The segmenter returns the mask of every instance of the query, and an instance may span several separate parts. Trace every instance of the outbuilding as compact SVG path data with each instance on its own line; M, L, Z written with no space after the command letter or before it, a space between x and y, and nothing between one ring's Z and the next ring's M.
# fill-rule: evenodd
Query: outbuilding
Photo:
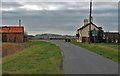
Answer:
M22 26L2 26L0 30L1 30L2 42L22 42L26 41L26 37L24 33L24 27Z

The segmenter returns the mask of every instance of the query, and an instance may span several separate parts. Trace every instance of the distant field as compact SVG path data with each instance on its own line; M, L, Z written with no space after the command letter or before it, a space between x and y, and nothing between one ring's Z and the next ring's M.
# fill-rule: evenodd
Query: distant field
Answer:
M63 73L62 68L62 60L61 53L59 47L53 44L47 43L48 42L36 41L29 41L31 42L27 42L26 44L30 44L31 46L25 49L24 50L17 53L13 55L8 56L3 59L3 74L61 74Z
M113 44L101 43L93 43L89 44L85 43L71 42L72 43L79 46L87 49L98 54L110 59L116 62L120 62L118 60L119 57L120 58L119 56L118 58L118 46L117 44Z

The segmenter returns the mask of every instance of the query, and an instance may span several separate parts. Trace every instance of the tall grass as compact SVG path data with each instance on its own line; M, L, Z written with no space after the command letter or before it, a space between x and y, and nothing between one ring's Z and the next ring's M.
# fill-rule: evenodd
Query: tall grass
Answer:
M36 41L32 41L28 43L32 44L31 47L28 48L23 51L20 52L11 56L6 58L6 59L3 60L3 73L6 74L61 74L63 73L62 69L61 64L62 59L59 47L53 44L47 43L48 42Z
M2 53L2 57L8 56L20 51L21 51L31 46L30 45L28 42L24 42L26 43L2 43L2 51L1 49Z

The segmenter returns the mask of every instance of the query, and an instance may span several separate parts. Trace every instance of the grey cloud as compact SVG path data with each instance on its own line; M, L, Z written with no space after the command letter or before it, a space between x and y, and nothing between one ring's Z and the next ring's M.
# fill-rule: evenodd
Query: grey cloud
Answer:
M22 0L20 1L29 2L88 2L90 0L61 0L63 1L59 0ZM118 2L120 0L94 0L94 2ZM9 0L5 0L2 2L15 2L19 0L11 0L13 1Z
M2 17L3 21L3 25L14 25L18 24L18 19L22 19L22 23L25 27L28 32L32 31L41 32L41 31L46 32L52 32L54 33L55 31L61 34L63 33L66 34L70 33L73 34L76 32L76 28L77 29L83 25L83 21L84 19L89 17L89 6L87 2L77 3L63 3L59 2L61 3L51 3L51 5L60 5L63 7L59 10L49 11L48 10L38 11L28 11L24 9L18 9L14 11L3 11ZM104 31L113 30L117 30L117 19L118 10L114 4L108 3L102 3L102 6L106 6L105 8L101 7L101 9L93 9L93 15L95 24L97 24L99 26L104 26L102 27L106 30ZM21 4L23 5L28 4L33 5L35 4L40 6L49 5L49 1L48 3L42 3L28 2L26 3ZM98 8L100 8L99 3L98 3L94 5ZM72 7L77 9L66 9ZM19 5L15 7L21 7ZM109 14L108 16L105 14ZM4 5L7 6L7 5L8 4ZM112 7L114 8L109 8ZM111 7L108 7L109 6Z
M6 8L13 7L13 8L22 6L24 5L17 3L19 2L2 2L2 8Z

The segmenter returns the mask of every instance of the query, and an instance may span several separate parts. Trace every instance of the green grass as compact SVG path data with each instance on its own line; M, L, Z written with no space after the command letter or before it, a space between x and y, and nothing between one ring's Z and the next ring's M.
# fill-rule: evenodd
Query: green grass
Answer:
M118 45L117 44L113 44L99 43L93 43L89 44L85 43L74 42L70 42L72 43L79 46L87 49L98 54L103 56L116 62L119 62L118 57ZM119 56L119 58L120 58L120 57Z
M61 65L62 59L59 47L53 44L45 42L39 41L31 41L27 43L31 44L31 46L30 47L25 49L22 51L20 51L20 52L13 55L5 58L3 61L3 74L61 74L63 73Z

